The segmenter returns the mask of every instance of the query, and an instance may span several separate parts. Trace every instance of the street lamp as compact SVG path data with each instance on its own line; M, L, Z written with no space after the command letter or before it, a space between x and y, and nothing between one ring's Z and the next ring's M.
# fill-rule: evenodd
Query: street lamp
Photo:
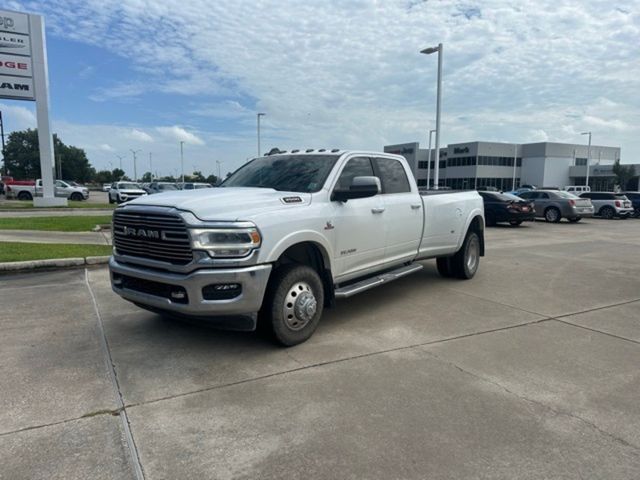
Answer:
M181 183L184 184L184 164L183 149L184 141L180 141L180 147L181 167Z
M592 133L593 132L590 131L586 132L582 132L581 135L589 135L588 146L587 158L586 167L586 178L585 185L588 186L589 184L589 175L590 163L591 141Z
M138 182L137 181L137 170L136 157L137 153L141 152L141 150L136 150L130 149L133 155L134 171L134 181Z
M440 134L441 101L442 71L443 44L439 43L437 47L430 47L422 50L419 52L428 55L438 52L437 90L436 113L436 123L435 146L436 154L434 174L434 187L437 191L439 182L439 156Z
M123 156L115 154L117 155L115 156L119 158L119 169L122 170L122 159L125 157Z
M429 189L430 179L431 164L432 152L431 148L432 144L432 134L437 131L433 129L429 131L429 147L428 152L427 173L427 189Z
M217 165L218 169L218 181L221 181L221 165L225 162L222 162L218 160L216 160Z
M257 154L259 158L261 155L261 136L260 121L261 117L266 115L266 113L257 113Z

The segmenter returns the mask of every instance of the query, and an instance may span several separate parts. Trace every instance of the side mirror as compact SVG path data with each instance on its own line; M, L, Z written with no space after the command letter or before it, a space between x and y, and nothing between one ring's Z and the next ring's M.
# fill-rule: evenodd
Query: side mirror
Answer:
M335 189L332 195L332 200L344 202L351 199L365 198L375 196L381 192L381 187L380 178L373 176L357 176L352 179L352 182L348 190L342 189Z

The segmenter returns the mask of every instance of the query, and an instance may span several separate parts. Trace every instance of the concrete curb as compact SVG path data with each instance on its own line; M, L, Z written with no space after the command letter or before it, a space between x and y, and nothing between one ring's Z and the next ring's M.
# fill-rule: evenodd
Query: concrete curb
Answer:
M7 262L0 262L0 274L39 270L42 269L59 269L76 267L88 265L108 264L109 256L90 256L85 258L79 257L75 258L53 259L33 260L29 261Z

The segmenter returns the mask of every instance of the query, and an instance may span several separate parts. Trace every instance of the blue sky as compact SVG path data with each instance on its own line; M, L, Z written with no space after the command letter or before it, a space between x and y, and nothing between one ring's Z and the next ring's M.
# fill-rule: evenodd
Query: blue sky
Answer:
M539 141L584 142L579 132L593 130L593 144L622 146L622 162L640 162L640 8L637 1L482 1L336 0L332 1L154 0L28 0L0 2L1 8L44 14L47 26L53 126L65 142L84 148L97 169L116 167L123 155L123 168L132 173L131 149L142 150L139 156L146 168L151 151L154 170L161 174L175 174L179 168L179 141L185 141L185 169L216 173L218 160L223 171L233 170L256 153L256 112L266 112L263 122L263 151L274 145L284 149L333 147L378 150L386 144L413 141L426 142L426 132L434 126L436 57L420 55L418 50L441 41L445 44L442 140L447 143L481 140L527 142ZM32 103L0 101L8 131L35 126Z

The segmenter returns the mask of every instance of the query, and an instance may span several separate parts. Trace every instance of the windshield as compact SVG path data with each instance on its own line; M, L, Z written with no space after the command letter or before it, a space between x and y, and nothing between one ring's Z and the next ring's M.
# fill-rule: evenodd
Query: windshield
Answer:
M140 185L136 183L119 183L118 186L119 189L141 189Z
M220 187L247 187L270 188L280 191L286 191L306 193L316 192L320 190L337 159L339 155L274 155L255 159L235 171Z
M552 192L558 197L568 199L575 199L580 198L576 195L568 192L562 191L554 191L556 192Z
M163 190L178 190L178 187L174 184L169 183L167 184L158 184L158 189Z

